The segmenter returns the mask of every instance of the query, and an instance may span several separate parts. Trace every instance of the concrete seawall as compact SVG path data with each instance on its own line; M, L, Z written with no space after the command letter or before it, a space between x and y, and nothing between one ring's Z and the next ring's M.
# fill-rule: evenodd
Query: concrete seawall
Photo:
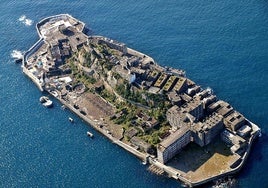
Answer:
M41 38L24 54L22 65L22 69L23 73L25 73L37 86L40 91L43 91L42 83L40 81L36 76L34 76L32 72L26 68L26 64L27 66L29 56L30 56L38 50L40 46L44 44L44 40Z
M73 17L69 14L60 14L58 15L50 16L43 19L36 24L36 29L40 38L42 38L43 37L41 33L40 32L39 27L49 21L55 19L55 20L58 19L63 19L70 18L76 21L81 23L83 26L81 30L81 32L85 33L84 32L85 28L85 23L80 21Z
M44 90L42 86L42 84L39 79L37 79L26 67L22 67L24 68L22 69L24 74L28 76L35 84L38 88L39 90L43 92Z
M143 153L138 151L132 147L117 139L106 132L107 131L103 129L99 127L99 126L95 121L84 115L80 113L80 111L76 109L69 103L59 97L54 97L58 100L65 106L79 117L82 119L91 126L97 131L99 132L108 138L112 143L116 144L121 147L125 149L127 151L131 153L141 160L144 161L146 160L147 155ZM52 95L51 92L50 94Z
M29 56L30 56L37 51L40 47L41 46L44 44L44 40L41 38L27 51L26 52L24 55L23 61L23 65L25 65L25 63L27 63Z

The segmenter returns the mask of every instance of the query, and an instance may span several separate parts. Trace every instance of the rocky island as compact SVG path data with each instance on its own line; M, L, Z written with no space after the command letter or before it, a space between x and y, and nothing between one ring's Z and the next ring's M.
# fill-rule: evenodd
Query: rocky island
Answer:
M178 180L191 187L203 184L238 172L245 163L250 151L252 144L256 137L260 135L260 128L237 111L228 103L217 98L210 88L204 89L188 78L183 70L160 66L149 56L128 47L123 43L101 36L87 35L84 23L67 14L63 14L44 18L36 26L40 39L24 54L22 70L37 86L42 92L47 92L56 98L68 108L113 142L136 156L149 165L149 169L158 174L163 174Z

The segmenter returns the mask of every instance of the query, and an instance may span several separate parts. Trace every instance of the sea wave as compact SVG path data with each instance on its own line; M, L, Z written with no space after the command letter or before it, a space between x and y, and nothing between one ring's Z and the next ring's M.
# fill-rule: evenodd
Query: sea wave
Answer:
M27 26L31 26L33 24L33 20L30 19L25 16L27 15L24 15L20 16L18 20L23 23L23 24Z
M27 16L23 15L19 17L21 18L17 19L22 22L23 21L27 18L25 17Z
M23 23L27 26L31 26L33 22L31 19L25 19L25 21Z
M17 50L13 50L11 53L11 57L15 59L22 59L23 58L23 54L24 52Z

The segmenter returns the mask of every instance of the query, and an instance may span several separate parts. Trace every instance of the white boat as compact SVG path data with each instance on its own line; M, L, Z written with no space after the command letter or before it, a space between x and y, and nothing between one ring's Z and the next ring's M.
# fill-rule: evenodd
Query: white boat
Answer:
M93 137L93 133L92 133L88 131L87 130L87 135L92 138Z
M48 108L53 106L53 102L47 97L46 96L42 96L41 98L40 96L40 101L42 104L44 106Z
M72 124L74 121L70 116L68 119Z

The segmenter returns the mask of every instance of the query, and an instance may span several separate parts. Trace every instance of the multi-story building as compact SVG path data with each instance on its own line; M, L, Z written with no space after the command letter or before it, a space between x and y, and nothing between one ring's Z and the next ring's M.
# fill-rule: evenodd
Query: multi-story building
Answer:
M191 142L191 132L188 126L183 126L174 133L172 134L161 142L158 146L157 151L158 160L163 163L165 163L172 158L185 146Z
M234 134L227 130L224 130L221 134L221 139L225 142L231 146L230 149L232 153L236 153L240 151L238 150L244 149L247 144L246 140L239 136Z
M187 79L183 77L178 77L178 78L173 88L173 90L177 92L178 93L182 93L186 91L188 87L187 84Z
M166 114L167 118L167 121L168 119L170 125L175 128L179 126L180 124L181 118L179 114L179 107L176 105L173 106L169 109L168 110Z
M233 131L236 131L245 124L246 121L243 115L236 111L235 111L229 115L225 118L224 119L224 123L226 127Z
M223 120L222 116L215 113L214 113L203 121L198 123L193 126L192 125L193 137L195 142L202 147L203 146L208 144L222 131L224 127Z
M115 49L122 52L124 54L128 53L127 52L127 46L123 43L121 43L117 41L107 38L103 37L100 37L98 41L100 45L101 44L105 44L111 48Z
M167 92L171 90L174 86L176 83L178 79L177 77L172 75L172 77L171 75L165 84L163 88L163 90Z
M186 111L187 112L196 118L196 120L200 120L204 115L203 103L200 99L200 97L194 97L193 99L181 106L182 110L182 111Z
M211 104L211 105L208 106L208 112L216 112L224 117L226 117L231 113L233 112L233 107L228 103L224 101L220 100L216 102Z
M181 97L176 93L178 92L172 91L167 94L168 98L170 101L172 105L176 105L180 106L182 104L182 100Z
M162 73L156 81L154 85L156 87L162 88L165 84L168 78L168 75L163 73L163 75Z

